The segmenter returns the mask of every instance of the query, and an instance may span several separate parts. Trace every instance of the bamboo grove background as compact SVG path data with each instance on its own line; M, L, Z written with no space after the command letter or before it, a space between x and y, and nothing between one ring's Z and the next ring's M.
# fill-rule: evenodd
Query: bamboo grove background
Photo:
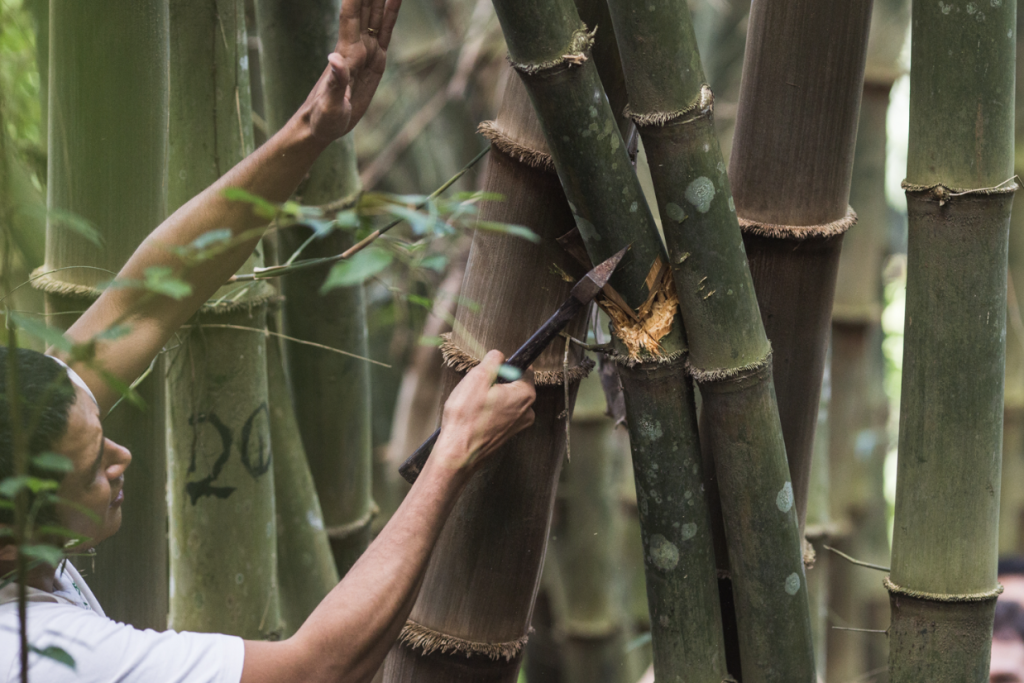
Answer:
M359 555L409 490L395 468L435 427L442 398L489 347L510 353L550 312L585 266L632 244L602 311L580 320L538 361L538 421L477 476L442 535L409 622L377 678L382 681L526 681L533 683L668 681L986 681L997 555L1024 555L1024 212L1011 212L1021 116L1015 108L1016 4L858 0L827 10L819 3L728 0L405 0L381 88L362 124L326 151L294 197L305 206L349 206L380 192L413 206L490 148L447 192L483 191L476 231L423 232L441 203L405 215L393 238L336 272L338 286L322 290L327 268L225 285L182 330L138 386L148 409L120 405L104 427L134 452L122 532L79 563L111 617L142 627L216 631L252 638L287 638ZM0 213L12 252L6 307L64 330L154 225L274 133L304 98L333 44L339 0L172 0L166 3L0 0ZM315 221L271 232L241 272L339 253L354 243L351 229L317 239ZM96 226L102 247L67 227L78 220Z

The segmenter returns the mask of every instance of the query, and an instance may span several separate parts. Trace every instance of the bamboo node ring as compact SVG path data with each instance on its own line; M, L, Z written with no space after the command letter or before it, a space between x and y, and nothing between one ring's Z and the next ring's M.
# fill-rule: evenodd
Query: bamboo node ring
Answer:
M331 541L339 541L350 537L358 533L368 527L379 512L379 508L376 503L372 503L370 509L359 518L346 524L329 527L324 531Z
M468 659L474 655L485 656L494 661L503 658L508 662L521 653L528 640L529 634L512 641L494 643L469 641L458 637L436 631L409 619L403 627L398 639L402 643L413 649L420 649L425 656L437 652L444 654L464 654Z
M772 350L769 344L768 352L760 359L735 368L719 368L705 369L699 368L692 364L691 360L687 358L686 368L693 380L699 384L703 384L737 379L756 374L766 367L770 366L772 362Z
M500 129L496 121L483 121L478 125L477 132L489 140L494 147L507 156L511 157L530 167L547 172L554 173L556 169L550 153L544 151L531 148L514 140Z
M901 188L907 193L926 193L931 194L933 198L938 200L940 207L944 205L953 198L974 195L993 195L1014 193L1020 186L1020 178L1017 174L992 187L968 189L962 188L953 188L941 183L926 185L911 183L904 179L901 183Z
M963 594L955 594L933 593L906 588L892 582L891 578L887 575L883 580L884 585L890 594L902 595L918 599L939 602L957 603L968 602L981 602L994 600L1005 590L1000 583L994 590L979 593Z
M777 239L804 240L817 238L821 239L833 237L843 234L857 222L857 215L853 208L848 206L844 217L825 224L806 226L797 226L773 224L748 219L738 216L738 220L742 233L766 238Z
M703 117L712 118L714 108L714 95L708 84L703 84L697 98L685 108L674 111L665 112L638 113L633 111L627 102L622 115L633 121L638 128L648 127L661 127L679 121L683 123ZM679 120L692 116L686 121Z
M571 383L578 383L587 376L595 365L594 361L585 357L580 364L569 368L567 375L563 371L543 370L534 371L534 384L538 387L562 386L566 378ZM480 360L471 355L462 349L453 341L451 333L441 334L442 343L440 348L445 366L457 372L466 372L479 364Z
M588 31L585 25L573 32L573 34L569 44L558 58L536 64L515 62L509 55L508 61L515 70L525 75L535 75L563 67L582 66L588 59L588 52L593 45L597 27Z

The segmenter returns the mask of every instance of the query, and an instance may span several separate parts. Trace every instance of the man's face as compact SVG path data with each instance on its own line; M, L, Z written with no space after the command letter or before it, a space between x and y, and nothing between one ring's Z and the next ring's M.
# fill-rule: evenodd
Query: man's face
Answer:
M58 505L58 514L65 527L86 540L79 548L91 547L114 534L120 528L123 493L124 473L131 461L131 455L127 449L104 437L97 405L83 389L76 385L76 401L70 408L66 433L56 445L55 451L70 459L74 470L65 475L58 490L59 497L76 505ZM84 512L83 508L93 514L95 518Z

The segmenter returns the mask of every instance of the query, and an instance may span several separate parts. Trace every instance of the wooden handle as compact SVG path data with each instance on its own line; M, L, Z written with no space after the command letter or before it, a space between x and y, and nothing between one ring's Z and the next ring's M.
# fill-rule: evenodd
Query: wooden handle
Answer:
M426 462L440 434L440 427L399 467L399 472L402 477L411 484L414 484Z

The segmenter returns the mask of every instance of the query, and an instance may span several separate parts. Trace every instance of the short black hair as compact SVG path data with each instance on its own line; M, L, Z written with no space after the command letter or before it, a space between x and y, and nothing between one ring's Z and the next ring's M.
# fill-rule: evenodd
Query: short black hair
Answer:
M999 600L996 604L993 628L993 637L1002 640L1020 638L1024 639L1024 607L1018 602L1010 600Z
M15 352L17 375L16 388L19 396L21 428L26 431L31 430L27 443L30 456L52 450L67 431L69 411L76 398L75 391L65 368L52 358L36 351L18 348ZM14 449L9 398L9 391L13 388L8 381L8 365L10 353L8 347L0 347L0 480L14 475ZM60 475L50 471L43 471L30 464L29 474L42 478L59 479ZM0 523L11 524L14 520L13 511L0 508ZM53 521L53 509L41 510L38 521Z
M1024 575L1024 557L1017 555L1001 556L998 561L998 567L997 572L999 576L1010 575Z

